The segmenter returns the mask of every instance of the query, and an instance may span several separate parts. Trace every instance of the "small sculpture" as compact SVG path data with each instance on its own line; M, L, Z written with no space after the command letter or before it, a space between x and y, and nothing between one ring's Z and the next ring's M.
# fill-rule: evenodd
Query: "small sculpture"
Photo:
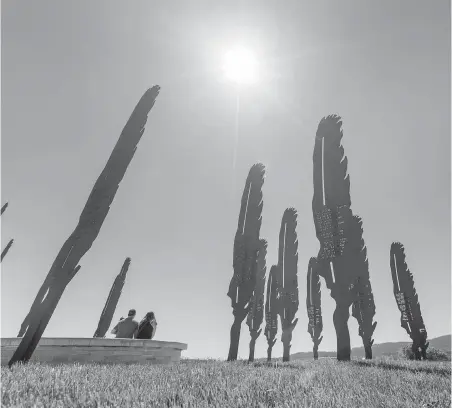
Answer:
M101 338L105 337L107 331L111 324L112 319L118 302L123 288L128 270L131 262L131 258L126 258L120 272L115 279L104 307L99 320L98 326L95 332L93 337L96 338L96 337Z
M416 360L426 359L426 351L429 345L427 341L427 332L422 317L417 293L414 284L413 276L408 268L405 257L404 247L400 242L395 242L391 244L390 255L390 262L393 284L393 291L397 305L401 313L401 327L405 329L412 340L412 350Z
M323 324L321 310L321 288L320 277L316 271L316 259L312 257L309 262L307 276L307 293L306 304L309 323L308 324L308 332L311 336L313 343L313 354L314 360L318 360L318 348L324 336L320 337L323 329Z
M298 281L297 277L298 271L298 242L296 230L297 222L297 211L293 208L287 208L284 213L282 220L279 238L279 252L277 270L277 280L279 284L279 295L278 310L281 321L282 331L281 341L283 342L283 361L290 361L290 350L292 337L292 333L298 321L295 317L299 304Z
M373 318L376 310L369 275L369 267L367 257L367 249L364 242L363 235L362 222L361 217L354 215L350 230L350 241L347 245L353 248L356 256L353 259L353 263L349 264L357 271L357 277L354 284L351 285L351 291L354 299L352 305L352 315L357 321L359 325L359 334L362 338L366 359L372 359L372 346L374 342L372 338L377 322L373 322Z
M268 345L267 354L267 361L270 362L272 357L272 349L276 342L276 336L278 329L278 322L279 300L278 296L279 292L279 285L277 279L277 266L273 265L270 270L267 282L266 296L265 313L266 324L264 334L266 336Z
M250 303L250 307L246 323L249 328L251 338L250 343L249 360L250 362L254 361L255 342L263 330L260 327L263 321L264 313L264 297L266 273L266 264L267 244L266 240L262 239L261 238L257 261L257 268L256 283Z

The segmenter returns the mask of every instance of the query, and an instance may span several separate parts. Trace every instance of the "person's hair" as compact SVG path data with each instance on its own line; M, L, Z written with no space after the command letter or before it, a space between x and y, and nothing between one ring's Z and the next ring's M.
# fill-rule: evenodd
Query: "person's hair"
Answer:
M155 316L154 312L148 312L143 318L140 322L139 324L138 333L140 332L144 325L145 325L153 320L155 320Z
M137 315L136 314L136 310L134 309L130 309L128 313L128 317L133 316Z

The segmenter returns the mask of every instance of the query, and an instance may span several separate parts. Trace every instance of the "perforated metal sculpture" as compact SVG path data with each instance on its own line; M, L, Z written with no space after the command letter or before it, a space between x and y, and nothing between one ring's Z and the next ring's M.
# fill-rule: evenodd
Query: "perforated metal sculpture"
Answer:
M311 336L313 343L313 354L314 360L318 360L318 348L323 338L321 335L323 329L323 325L321 309L321 288L320 277L316 270L316 259L312 257L309 261L307 276L307 293L306 302L308 318L308 332Z
M298 242L296 230L297 220L297 211L293 208L287 208L283 214L279 238L279 249L277 271L277 280L279 284L279 308L278 310L281 322L282 330L281 340L283 343L283 361L290 361L290 350L292 337L292 333L298 321L295 317L299 304L298 281L297 277L298 269Z
M356 252L358 255L354 260L353 266L358 272L358 276L352 288L352 292L356 294L352 306L352 315L357 321L359 325L359 334L362 338L366 359L372 359L372 346L374 342L372 338L377 322L373 322L373 318L376 310L369 276L369 267L367 257L367 249L362 236L363 232L362 225L362 221L360 217L355 215L353 218L350 243L346 244L356 247Z
M397 305L401 313L401 327L405 329L412 340L412 350L417 360L426 359L426 352L429 344L427 341L427 332L422 317L417 293L414 284L413 276L408 268L405 257L404 247L400 242L395 242L391 244L390 255L390 262L393 284L393 291Z
M261 239L259 249L257 261L257 265L256 284L251 299L249 312L248 312L246 324L248 325L250 333L249 360L250 362L254 361L255 344L262 331L260 327L263 321L264 313L264 297L266 274L266 264L267 244L266 240Z
M333 317L337 338L337 360L350 360L351 351L348 324L350 306L355 299L352 287L360 271L354 266L360 251L356 247L348 245L353 217L351 209L350 188L350 181L347 172L347 161L341 141L343 135L341 127L342 123L339 116L333 115L322 119L319 124L316 135L313 159L313 174L314 192L312 204L316 235L320 243L320 248L317 260L317 271L325 280L327 288L331 290L331 296L336 302L336 308Z
M265 169L264 165L259 163L252 166L248 175L242 197L237 230L234 241L233 258L233 266L234 272L229 286L229 290L227 294L231 299L231 304L233 309L234 321L231 328L230 337L230 347L228 355L228 361L233 361L237 359L241 325L247 315L250 308L250 302L256 282L257 266L257 261L260 243L259 237L262 218L261 218L263 203L262 189L264 181Z
M148 115L154 104L160 90L160 86L154 86L146 91L136 106L122 132L105 167L96 182L93 188L74 231L66 241L57 256L29 312L22 325L20 333L24 333L22 340L9 362L9 366L19 361L25 362L30 359L64 291L68 284L80 268L77 264L83 256L90 248L98 235L101 227L107 215L120 183L135 153L138 144L143 134Z
M103 338L111 324L112 319L118 302L123 288L128 270L131 262L131 258L126 258L120 272L116 277L110 291L106 302L99 320L98 325L93 337Z
M277 266L273 265L271 268L267 281L266 292L265 315L266 323L264 334L266 336L268 345L267 352L267 361L271 361L272 355L272 349L276 342L276 337L278 330L278 320L279 300L278 296L279 292L279 285L277 279Z

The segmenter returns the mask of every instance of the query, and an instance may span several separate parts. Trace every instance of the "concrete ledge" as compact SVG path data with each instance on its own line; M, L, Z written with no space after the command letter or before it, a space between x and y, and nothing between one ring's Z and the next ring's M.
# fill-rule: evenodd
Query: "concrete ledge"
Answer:
M169 364L180 361L181 351L187 349L187 344L172 342L149 340L94 338L41 338L35 351L30 361L51 364L74 363L88 363L153 364ZM20 343L22 338L1 338L1 365L7 365L14 352Z

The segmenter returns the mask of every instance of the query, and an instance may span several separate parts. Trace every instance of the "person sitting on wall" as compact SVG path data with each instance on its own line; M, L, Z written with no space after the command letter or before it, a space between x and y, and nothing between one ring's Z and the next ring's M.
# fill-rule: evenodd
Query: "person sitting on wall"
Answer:
M131 309L128 313L128 317L119 321L117 325L112 329L111 333L116 335L115 338L129 338L131 339L136 337L138 330L138 322L134 320L136 313L135 309Z
M139 339L152 339L155 335L157 323L153 312L148 312L139 324L138 331L136 338Z

